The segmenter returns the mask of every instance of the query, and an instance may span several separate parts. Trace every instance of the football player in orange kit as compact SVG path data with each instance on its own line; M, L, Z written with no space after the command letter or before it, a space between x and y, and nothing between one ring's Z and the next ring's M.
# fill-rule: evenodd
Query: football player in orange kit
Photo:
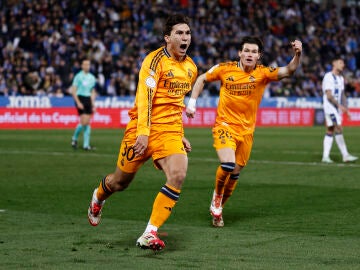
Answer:
M196 100L202 91L206 82L221 81L220 93L215 124L212 131L214 143L213 145L217 152L218 157L221 163L216 172L215 187L210 206L210 212L212 216L212 224L216 227L223 227L224 223L222 215L222 210L225 203L232 194L236 186L240 171L245 167L249 159L253 143L253 135L255 128L257 110L261 101L266 85L272 81L277 81L290 76L294 73L299 65L302 51L302 44L298 39L290 43L294 51L294 56L287 66L281 67L268 67L258 64L263 50L263 43L258 37L246 36L240 41L239 52L240 61L236 62L227 62L216 65L206 72L198 77L195 83L186 110L187 117L193 118L196 110Z
M187 171L188 163L187 152L191 151L191 144L184 136L182 114L184 107L184 97L190 91L197 76L197 68L194 62L186 53L191 41L191 31L189 25L189 20L185 15L175 14L168 18L164 27L164 34L165 46L149 53L144 60L140 69L138 86L134 106L129 112L130 120L126 128L119 152L116 170L102 179L98 187L94 190L93 195L88 211L88 218L91 225L95 226L99 224L102 210L106 199L115 192L125 190L132 181L137 171L148 159L152 158L155 166L163 171L166 177L166 182L160 190L154 201L151 215L147 226L144 232L138 239L136 243L142 249L162 250L166 245L157 235L158 230L170 216L172 210L179 198L181 190Z

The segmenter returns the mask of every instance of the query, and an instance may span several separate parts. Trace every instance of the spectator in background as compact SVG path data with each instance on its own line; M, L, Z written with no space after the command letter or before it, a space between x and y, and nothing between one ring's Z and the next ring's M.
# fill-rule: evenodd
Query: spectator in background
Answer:
M7 87L6 78L5 80L4 74L0 73L0 96L8 96L9 92L9 91Z
M321 87L322 76L326 71L325 67L315 63L328 63L335 54L343 54L347 60L344 72L345 77L360 77L360 31L360 7L344 1L340 7L328 1L307 1L306 6L297 1L290 1L280 6L278 1L241 0L237 1L184 1L180 0L156 2L150 0L138 1L54 1L44 0L40 4L35 1L3 1L3 7L0 11L0 63L6 76L11 73L15 78L19 73L24 80L24 74L31 70L38 71L43 81L39 66L54 67L56 75L60 75L64 89L68 89L75 73L70 71L74 63L85 57L89 58L95 67L94 76L101 78L98 74L103 74L104 84L99 86L99 94L107 95L106 87L112 74L129 69L128 64L131 63L131 73L137 74L145 54L157 46L159 29L170 10L178 10L193 18L194 26L192 53L198 51L205 63L199 66L199 71L203 72L222 59L233 60L237 57L236 50L231 49L238 39L246 35L256 35L264 37L264 48L263 63L269 65L286 63L287 59L274 59L273 52L284 52L289 49L287 45L289 40L297 38L304 41L304 60L297 76L292 77L291 82L296 91L291 91L291 95L302 95L308 97L322 96ZM316 89L302 89L302 81L313 81L306 84L314 84ZM22 89L23 94L33 93L22 83L17 83L18 89ZM275 84L273 93L281 93L283 82ZM124 85L127 77L119 75L117 85ZM117 93L128 95L128 90L117 89ZM355 91L345 93L350 96L354 95ZM210 89L208 93L218 95ZM113 63L109 66L109 56ZM311 61L306 61L307 55Z
M117 95L116 86L116 80L115 78L111 78L110 81L109 79L106 85L106 94L109 96L115 96Z
M26 88L26 92L23 94L28 95L43 95L44 93L43 86L43 82L39 75L37 71L31 71L27 73L25 77L24 85Z
M123 46L122 42L119 37L115 36L114 40L111 43L110 47L110 51L113 61L115 61L116 62L119 58L123 48ZM113 31L116 33L119 31L117 30Z

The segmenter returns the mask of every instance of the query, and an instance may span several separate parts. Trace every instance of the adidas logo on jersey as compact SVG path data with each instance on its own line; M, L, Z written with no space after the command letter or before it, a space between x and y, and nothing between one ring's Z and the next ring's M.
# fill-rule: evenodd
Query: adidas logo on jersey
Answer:
M174 75L174 73L173 75L172 70L171 70L165 75L168 77L172 77L173 79Z
M226 80L229 81L234 81L234 80L233 76L228 77Z

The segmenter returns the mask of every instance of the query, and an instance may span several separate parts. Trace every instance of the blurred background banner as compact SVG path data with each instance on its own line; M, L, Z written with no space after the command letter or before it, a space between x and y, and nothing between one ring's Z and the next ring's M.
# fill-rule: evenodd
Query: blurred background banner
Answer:
M63 128L74 128L78 121L78 117L72 97L65 97L61 98L44 96L17 96L15 97L0 97L0 129ZM257 117L257 126L305 126L324 125L324 117L321 98L292 98L279 97L275 98L264 98L259 109ZM95 128L121 128L125 127L129 120L128 113L128 109L132 107L134 102L134 97L99 97L95 100L97 109L92 118L92 126ZM188 119L184 112L183 119L185 127L211 127L215 120L218 97L204 97L198 99L197 103L198 107L195 119ZM344 116L344 126L360 126L360 98L348 98L349 106L351 115L351 119Z

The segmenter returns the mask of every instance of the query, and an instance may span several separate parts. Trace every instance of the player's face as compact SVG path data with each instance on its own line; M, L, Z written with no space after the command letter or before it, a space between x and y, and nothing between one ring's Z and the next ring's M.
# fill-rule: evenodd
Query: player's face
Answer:
M170 36L165 36L165 40L167 44L167 49L171 55L173 57L178 60L182 60L185 56L188 48L190 46L191 40L191 32L189 26L186 24L177 24L175 25L174 25L170 34Z
M339 60L334 61L334 67L338 72L342 72L345 66L345 64L343 60L341 59L337 59Z
M259 49L257 44L244 43L243 48L239 53L240 61L244 69L254 68L256 65L260 57L260 54Z
M88 71L89 73L90 67L90 61L86 60L82 62L82 70L87 73Z

